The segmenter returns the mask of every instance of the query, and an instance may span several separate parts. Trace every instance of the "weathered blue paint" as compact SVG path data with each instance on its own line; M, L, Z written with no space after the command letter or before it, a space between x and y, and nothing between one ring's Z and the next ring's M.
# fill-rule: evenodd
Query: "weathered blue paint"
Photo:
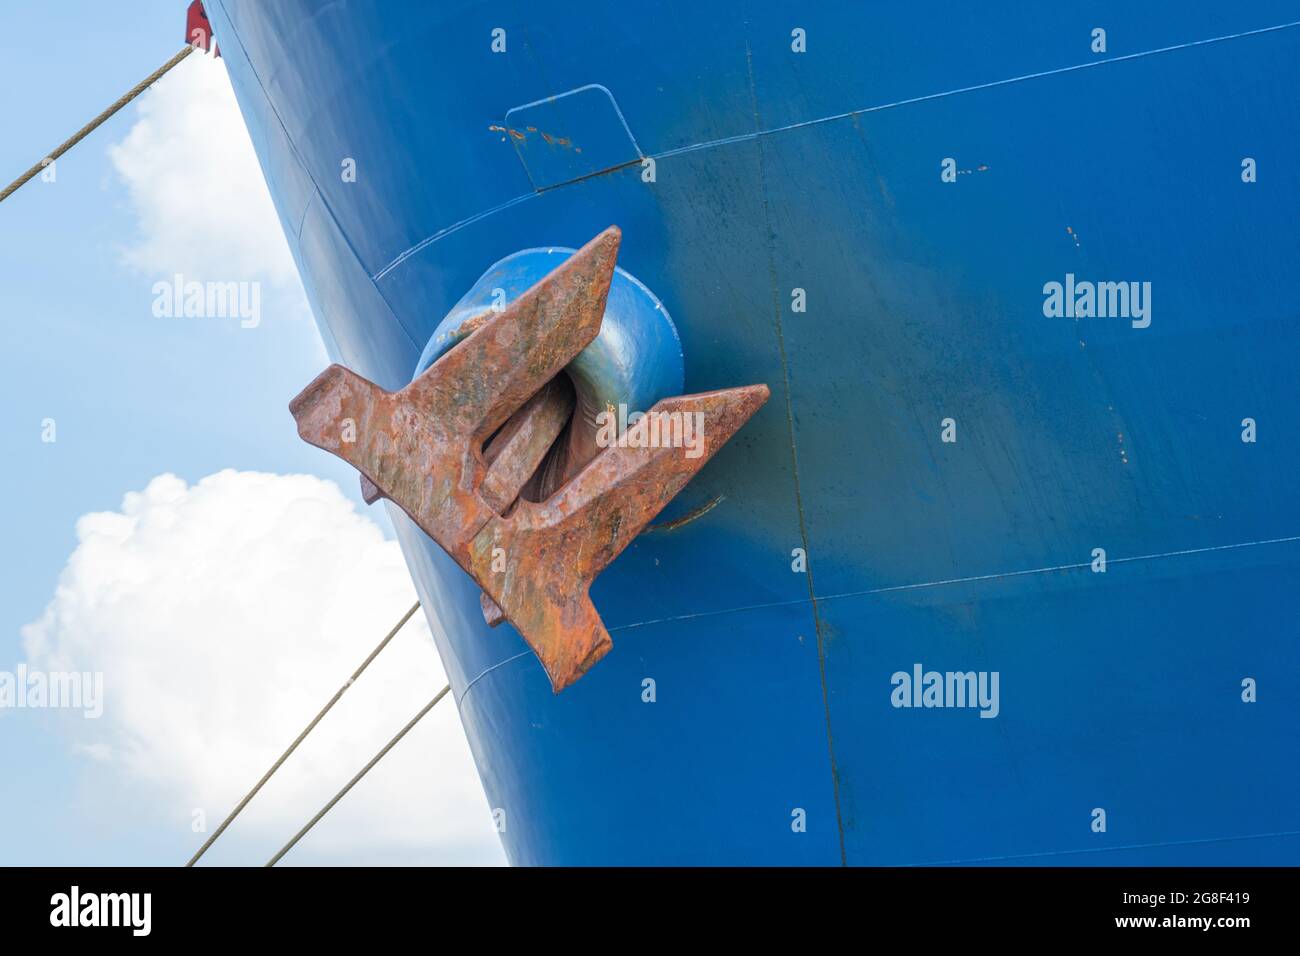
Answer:
M1296 188L1300 32L1294 3L924 4L611 4L216 0L208 11L331 354L389 389L405 384L435 326L490 264L523 247L580 244L612 222L624 229L621 263L661 297L681 332L688 391L767 381L774 398L672 504L668 519L724 495L720 505L679 530L644 535L597 581L592 593L617 646L589 675L557 697L517 634L484 626L475 585L397 511L392 513L451 680L491 806L506 810L505 848L514 863L915 863L981 860L1047 863L1298 862L1300 527ZM1000 713L891 707L892 673L925 668L1000 672ZM1151 281L1152 323L1045 317L1042 286L1065 278ZM1258 183L1241 181L1243 158L1258 161ZM808 573L792 573L792 549L807 551ZM1258 703L1241 701L1243 679L1258 681ZM1241 441L1242 419L1257 420L1258 442ZM942 419L955 419L957 442L941 442ZM657 703L642 702L642 679L656 680ZM1106 809L1107 832L1092 832L1093 808ZM791 51L793 29L806 30L807 53ZM1090 570L1094 548L1109 556L1105 574ZM505 29L507 52L491 52L493 29ZM341 181L343 159L356 160L357 182ZM1106 29L1106 53L1091 50L1095 27ZM962 173L942 182L945 157Z

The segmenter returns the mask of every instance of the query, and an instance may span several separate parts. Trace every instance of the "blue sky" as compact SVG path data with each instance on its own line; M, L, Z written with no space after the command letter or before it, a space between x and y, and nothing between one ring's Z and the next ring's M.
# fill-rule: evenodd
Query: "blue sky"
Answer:
M76 523L83 514L119 510L124 495L169 472L189 485L224 469L285 474L306 473L335 481L358 507L355 472L298 439L286 404L326 363L325 351L296 289L263 276L217 275L218 279L260 279L266 288L259 327L243 330L236 321L158 319L152 313L152 284L169 272L132 262L131 249L143 240L141 206L110 157L110 147L123 142L142 116L137 100L58 161L55 183L32 181L0 206L0 287L5 447L11 451L3 476L8 557L0 584L0 670L11 670L26 657L20 629L41 617L78 542ZM0 864L181 863L200 838L165 815L163 793L184 794L184 774L163 770L161 785L115 763L89 760L79 751L77 719L44 710L0 710L0 830ZM139 1L118 9L90 1L0 6L0 35L7 37L0 72L6 135L0 141L0 177L6 184L181 47L186 3ZM316 855L305 840L300 862L438 862L436 834L412 850L368 851L363 841L338 832L335 852ZM277 817L231 841L235 850L221 862L256 862L282 820ZM350 656L358 661L382 634L384 614L370 611ZM376 729L399 726L421 703L418 695L392 703ZM309 645L282 646L273 636L255 646L269 657ZM499 852L485 843L463 861L496 863ZM326 785L300 809L304 819L330 795ZM41 442L42 420L55 419L57 441ZM113 708L114 672L106 666L106 708ZM489 816L468 787L471 818ZM349 750L340 756L339 781L353 772ZM178 220L205 216L201 202L196 209L175 209ZM449 707L440 733L461 732ZM273 234L247 237L253 248L279 241ZM201 244L205 227L197 220L187 233ZM438 801L437 793L413 796L413 806ZM174 640L217 641L182 630ZM392 537L383 512L365 510ZM129 635L117 635L115 647L132 648ZM231 504L230 522L240 522L245 512ZM427 643L427 629L403 636ZM193 56L173 73L200 66ZM417 752L423 744L414 737L403 744ZM331 502L331 516L347 509Z

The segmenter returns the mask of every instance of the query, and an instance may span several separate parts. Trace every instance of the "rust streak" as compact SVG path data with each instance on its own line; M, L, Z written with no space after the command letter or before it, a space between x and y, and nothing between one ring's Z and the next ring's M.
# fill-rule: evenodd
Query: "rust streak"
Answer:
M534 133L541 137L548 145L571 148L580 153L582 148L576 147L568 137L559 136L542 131L534 126L528 126L522 131L507 126L494 124L488 127L489 131L505 134L517 141L525 141L529 133Z
M642 533L647 534L660 531L667 532L676 530L696 520L711 511L725 499L725 494L720 494L711 500L683 515L672 520L647 526Z

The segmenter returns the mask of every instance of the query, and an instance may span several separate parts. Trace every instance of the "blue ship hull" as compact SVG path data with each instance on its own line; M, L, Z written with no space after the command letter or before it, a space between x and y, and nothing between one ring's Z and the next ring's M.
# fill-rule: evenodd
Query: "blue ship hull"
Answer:
M642 534L591 589L615 647L587 676L558 696L516 632L484 624L476 585L398 510L389 508L436 638L491 806L505 811L504 845L513 864L1299 863L1300 546L1296 192L1292 164L1300 146L1300 32L1294 3L1013 5L830 4L811 12L776 3L526 4L209 0L208 11L332 357L390 390L407 383L435 326L489 265L524 247L579 246L613 222L624 230L619 263L662 299L681 333L688 392L765 381L773 398L668 508L671 519L723 496L720 505L679 528ZM1124 318L1045 316L1045 283L1082 280L1150 282L1149 328ZM977 707L899 707L894 674L923 670L998 673L999 714L983 720ZM1243 159L1256 160L1257 182L1243 182ZM655 680L656 702L642 702L643 679Z

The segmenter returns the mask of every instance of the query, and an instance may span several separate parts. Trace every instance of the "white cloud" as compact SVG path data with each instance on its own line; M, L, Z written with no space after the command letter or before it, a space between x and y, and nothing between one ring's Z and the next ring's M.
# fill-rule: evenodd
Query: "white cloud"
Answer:
M224 470L190 486L172 474L156 477L143 492L126 494L120 512L88 513L77 522L78 544L41 619L22 629L30 666L48 671L102 671L105 713L97 721L67 716L74 752L143 796L132 812L158 817L188 849L204 837L190 833L191 808L202 808L211 831L415 599L398 546L348 502L335 484L312 477ZM325 861L500 863L504 858L452 699L446 697L285 859ZM299 827L446 682L422 613L416 615L225 834L256 855L243 861L258 864Z
M301 298L301 288L295 267L222 60L196 54L186 59L138 100L138 119L123 141L109 148L110 160L126 186L140 234L124 251L127 264L151 276L170 278L176 271L199 281L263 281Z

